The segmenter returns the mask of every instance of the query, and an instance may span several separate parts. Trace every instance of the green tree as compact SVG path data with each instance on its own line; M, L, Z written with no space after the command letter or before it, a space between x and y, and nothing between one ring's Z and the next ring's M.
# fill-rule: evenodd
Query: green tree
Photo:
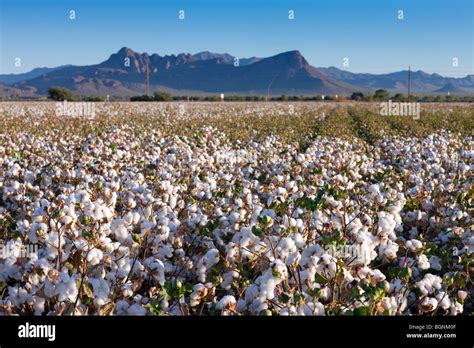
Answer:
M383 89L379 89L375 91L374 98L376 100L387 100L389 96L389 92L387 90Z
M130 101L152 101L155 99L151 96L143 95L139 96L134 96L130 98Z
M168 93L164 92L155 92L153 98L156 101L172 101L173 99L172 95Z
M64 100L68 101L72 101L76 100L76 96L69 89L62 87L50 87L48 90L48 94L49 98L58 101L64 101Z
M395 94L393 98L392 97L393 101L400 102L404 101L405 98L403 94L402 93L399 93Z
M352 94L350 98L352 100L358 101L362 101L364 98L364 94L361 92L356 92L352 93Z

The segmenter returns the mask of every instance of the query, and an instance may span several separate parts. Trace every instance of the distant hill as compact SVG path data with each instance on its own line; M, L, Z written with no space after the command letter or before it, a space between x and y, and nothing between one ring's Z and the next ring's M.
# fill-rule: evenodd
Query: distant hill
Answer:
M321 67L317 69L327 77L355 85L372 89L386 89L392 92L406 92L408 83L408 70L385 74L352 73L333 67L325 68ZM411 72L411 88L414 93L429 94L444 92L450 92L456 94L474 95L474 75L469 75L462 78L458 78L444 77L438 74L429 74L420 70Z
M221 93L247 95L298 95L333 94L348 95L358 91L370 94L377 89L384 88L392 92L407 91L407 71L403 71L380 75L348 72L334 67L318 68L312 67L298 50L291 51L264 58L239 58L237 67L235 57L227 53L215 53L204 51L193 55L188 53L161 56L157 54L138 53L127 47L123 47L104 61L95 65L81 66L70 65L53 68L38 68L23 74L0 75L0 83L17 92L26 91L30 94L45 95L50 86L60 86L68 88L80 95L102 95L129 96L145 93L146 70L148 65L151 90L165 90L175 94L212 94ZM413 92L434 93L446 92L471 95L474 90L474 74L461 78L449 78L434 74L428 74L422 71L412 72L412 88Z
M62 68L67 67L67 65L63 65L65 66L60 66L51 68L43 67L34 69L29 72L25 73L15 74L0 74L0 83L8 84L12 84L17 82L34 78Z

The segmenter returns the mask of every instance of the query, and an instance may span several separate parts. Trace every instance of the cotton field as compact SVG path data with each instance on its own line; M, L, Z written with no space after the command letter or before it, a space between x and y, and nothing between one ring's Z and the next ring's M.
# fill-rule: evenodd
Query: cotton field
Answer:
M0 315L464 315L472 313L473 231L474 106L467 104L421 104L421 119L380 115L376 104L320 103L96 103L93 117L75 117L58 114L55 102L5 103L0 103Z

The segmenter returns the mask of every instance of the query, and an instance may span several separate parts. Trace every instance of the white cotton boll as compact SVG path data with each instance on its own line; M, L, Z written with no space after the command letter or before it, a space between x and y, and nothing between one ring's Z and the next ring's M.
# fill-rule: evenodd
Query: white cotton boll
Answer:
M80 203L85 203L89 201L90 201L90 197L89 193L85 190L80 190L76 192L76 200Z
M412 227L409 232L409 237L412 239L416 237L418 237L419 233L418 228L416 227Z
M390 284L389 294L390 293L396 293L400 291L403 288L403 284L401 280L399 279L394 279Z
M406 242L406 246L410 251L415 252L421 249L423 246L422 242L416 239L411 239Z
M247 308L247 304L245 300L243 299L239 299L237 302L236 311L240 313L245 311Z
M103 253L101 250L97 248L92 248L87 254L87 260L91 266L93 266L103 262Z
M439 307L445 310L448 310L451 306L451 301L448 295L443 290L436 295L436 299L437 299L439 303Z
M101 237L99 240L99 244L101 248L105 250L105 252L110 253L112 253L115 249L115 248L110 238L106 237Z
M226 259L229 263L233 263L235 262L238 255L239 248L237 244L233 242L229 242L226 246Z
M231 295L226 295L217 303L216 308L221 311L230 310L234 310L236 306L236 302L237 304L235 297Z
M48 299L54 296L55 294L55 286L52 282L47 279L46 279L44 283L44 292Z
M157 235L157 239L161 241L165 241L169 236L170 230L169 226L165 225L162 225L159 229L159 235Z
M146 308L143 307L138 304L134 304L127 309L127 314L133 316L142 316L146 315L147 311Z
M438 304L438 302L435 298L425 297L421 303L421 306L424 312L430 312L437 308Z
M90 278L89 281L93 288L94 298L94 302L96 305L101 306L105 304L110 301L109 298L109 293L110 289L108 284L107 281L106 281L102 279Z
M194 284L193 291L190 296L190 306L193 307L198 306L202 299L203 299L207 296L208 292L208 290L205 285L199 283L195 285Z
M301 233L295 233L293 236L294 241L297 248L303 248L306 243L305 239Z
M164 286L165 282L165 267L162 261L158 259L156 259L149 266L155 280L162 286Z
M46 224L44 223L38 223L36 222L32 224L31 229L28 235L29 240L33 243L36 244L39 240L44 241L47 234L48 228Z
M111 226L111 230L118 242L123 243L129 236L129 234L127 229L123 224L123 219L113 220Z
M240 214L234 211L235 212L232 212L229 216L229 220L233 223L238 223L236 222L240 221Z
M160 245L159 249L158 250L155 255L157 259L162 259L171 258L173 255L173 250L170 246L166 245Z
M45 305L46 299L42 298L43 297L36 296L34 299L34 314L35 316L39 316L42 315L45 309Z
M108 207L103 207L102 209L102 213L104 217L108 220L110 220L112 219L114 214L112 210Z
M311 316L323 316L325 315L325 311L324 306L322 303L318 302L308 302L304 304L300 304L298 307L298 313L301 313L302 315Z
M133 291L132 286L133 286L131 281L129 281L123 285L122 295L126 298L132 297L133 295Z
M373 278L374 278L376 282L380 282L385 280L386 278L386 277L380 270L376 269L374 269L373 272Z
M64 234L60 236L60 242L59 240L59 236L57 232L50 232L50 233L46 235L46 241L47 247L46 249L47 257L51 259L57 257L58 255L58 246L61 245L61 249L63 249L65 244L65 240L63 236ZM63 262L67 257L67 255L63 253L62 256Z
M65 225L69 225L73 220L72 216L66 215L61 218L60 222Z
M141 223L140 228L141 234L143 235L151 230L155 227L155 223L149 221L145 221Z
M468 295L466 291L460 290L457 293L458 298L460 301L464 301L467 297Z
M417 267L423 270L429 269L430 267L430 263L426 255L422 254L423 255L418 255L417 260Z
M291 254L297 253L297 249L293 239L292 239L288 237L284 237L283 239L282 237L276 248L276 251L279 256L280 259L284 260L287 264L287 265L291 265L295 259L296 255L292 255L291 260L289 260L290 253Z
M386 310L393 310L393 311L397 310L398 306L398 303L396 297L392 296L390 297L384 297L382 300L382 307Z
M173 195L170 195L169 199L169 203L168 203L171 208L174 209L176 207L177 201L177 196L172 194Z
M305 160L305 155L301 153L299 153L296 158L296 162L300 163L300 164L304 162Z
M385 200L383 195L382 194L378 194L377 196L376 194L375 201L380 204L384 202Z
M281 260L277 259L272 264L270 268L271 269L271 274L280 281L287 278L288 277L288 273L287 266Z
M315 211L312 215L312 221L316 228L316 229L320 230L325 226L323 225L329 222L329 219L327 215L323 212L318 210L319 211Z
M357 234L363 227L363 226L360 219L358 218L354 218L356 219L351 219L351 220L347 226L346 228L349 234L353 235L357 235Z
M368 192L372 194L371 195L375 197L377 195L380 193L380 186L377 184L373 184L369 186L368 191Z
M397 257L397 253L399 248L398 244L390 240L386 240L385 243L379 245L379 253L383 255L386 259L391 260L395 260Z
M126 315L130 306L128 302L124 300L118 300L114 308L114 314L117 315Z
M135 303L140 303L142 300L143 296L139 294L137 294L133 297L133 301L137 302Z
M431 256L429 260L430 267L435 270L439 271L442 269L441 262L440 264L441 259L439 257L435 256Z
M13 303L15 307L19 307L28 300L28 292L23 288L16 286L18 287L8 287L8 299Z
M59 281L56 285L55 291L58 296L59 301L64 301L68 300L71 302L75 301L78 294L78 290L76 284L75 278L69 276L67 272L62 272Z
M452 301L451 304L450 311L450 315L455 316L463 313L463 305L460 303L456 301Z
M422 280L416 282L415 286L419 289L420 289L421 294L427 296L425 295L431 294L438 290L442 288L442 279L438 276L428 273L427 273Z
M140 214L136 211L132 213L132 221L131 223L135 225L138 224L141 218Z
M378 219L378 227L379 233L380 235L389 236L394 234L394 231L396 227L396 222L393 215L385 212L379 212L377 213Z
M364 266L368 265L377 257L377 253L374 249L375 246L371 243L367 241L364 241L360 244L356 245L357 251L356 257L351 258L351 266L360 265L364 265Z
M216 249L211 249L200 259L197 265L198 278L200 282L204 282L206 278L206 273L208 269L213 268L211 267L219 262L219 251Z

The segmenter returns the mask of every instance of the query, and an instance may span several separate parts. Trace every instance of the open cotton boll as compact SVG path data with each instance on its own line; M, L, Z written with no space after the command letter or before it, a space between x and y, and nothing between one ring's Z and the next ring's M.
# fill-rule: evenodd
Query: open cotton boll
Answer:
M123 284L123 286L122 295L125 297L123 298L128 298L133 296L132 282L130 281L126 282L128 283Z
M423 311L428 312L430 312L437 308L438 304L438 302L435 298L429 297L425 297L421 303L421 307Z
M408 240L405 244L408 249L413 252L415 252L421 249L423 246L422 242L416 239L410 239L412 240Z
M7 300L11 301L13 305L18 307L24 303L31 298L31 297L25 289L20 287L8 287L8 295Z
M127 315L136 316L143 316L147 314L147 312L146 308L145 308L140 305L135 303L136 304L131 305L127 310Z
M351 265L352 266L361 265L365 266L370 264L377 256L377 252L374 250L375 246L370 242L366 241L364 241L358 245L354 245L356 251L356 255L352 257L350 257Z
M439 307L445 310L448 310L451 306L451 301L448 294L447 294L443 291L441 291L435 296L438 302Z
M162 261L158 259L154 259L154 260L148 263L148 266L154 279L161 285L159 286L164 286L165 282L165 267Z
M442 280L439 276L431 274L432 273L427 273L422 280L418 281L415 285L420 291L423 295L433 294L437 289L438 290L442 288Z
M48 231L48 226L44 223L38 223L34 222L31 226L31 229L29 233L28 232L28 237L31 242L35 244L41 241L39 240L44 241Z
M235 311L237 302L234 296L230 295L226 295L217 303L216 308L217 309L221 311L225 311L229 310L230 311Z
M206 297L208 293L208 289L205 285L201 284L197 284L193 286L193 291L190 296L190 307L194 307L200 304L201 300L205 298Z
M386 279L386 277L380 270L376 269L372 271L372 277L374 278L376 282L380 282Z
M90 265L93 266L103 262L103 253L100 249L96 248L92 248L87 254L87 258L86 258Z
M94 278L90 278L89 281L93 288L94 298L94 303L99 306L101 306L105 304L110 301L109 296L109 292L110 290L109 285L106 280Z
M151 230L155 227L155 223L150 221L145 221L141 223L140 228L141 234L143 235Z
M260 238L259 238L253 234L250 227L243 227L239 232L235 233L231 241L238 246L238 251L240 255L242 260L244 260L252 257L256 251L257 253L259 249Z
M422 254L417 256L417 267L423 270L429 269L430 267L430 263L426 255Z
M390 240L385 241L379 245L379 253L389 260L395 260L397 257L397 253L399 248L398 244Z
M298 315L311 316L323 316L325 315L325 311L324 306L322 303L318 302L306 302L308 303L301 304L297 307L297 311Z
M223 280L220 285L221 285L221 287L227 290L230 290L233 282L240 277L240 274L236 271L232 270L223 274Z
M391 237L395 237L394 231L396 227L397 224L392 214L385 212L379 212L377 213L378 219L378 228L379 234L384 236Z
M62 272L57 283L55 287L55 292L58 296L58 301L65 301L67 300L73 303L76 299L78 294L78 290L76 285L76 281L75 277L71 277L67 272Z
M369 186L368 191L373 197L374 197L380 194L380 186L377 184L373 184Z
M206 272L214 265L218 263L219 261L219 251L216 249L211 249L200 259L197 265L198 278L200 282L204 282L206 279Z
M124 225L124 221L121 219L116 219L112 221L111 226L111 230L113 235L114 235L118 242L123 243L129 237L129 233L127 229Z
M275 249L277 255L279 259L284 260L287 265L290 265L294 263L299 257L299 255L298 250L294 241L289 237L285 237L274 243L277 245Z

